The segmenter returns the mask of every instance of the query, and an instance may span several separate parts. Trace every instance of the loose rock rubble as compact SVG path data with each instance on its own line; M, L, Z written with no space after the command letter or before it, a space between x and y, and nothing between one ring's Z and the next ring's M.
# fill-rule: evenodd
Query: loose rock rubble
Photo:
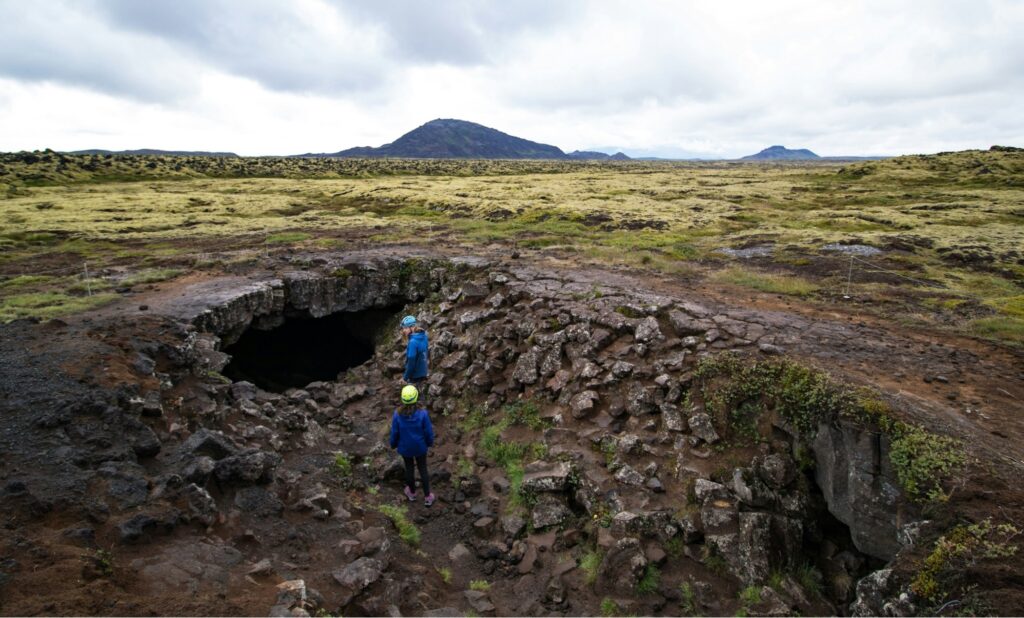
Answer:
M426 614L596 614L605 596L639 614L678 614L682 584L693 593L694 612L727 613L737 610L736 592L812 561L857 585L821 596L789 577L780 588L763 587L753 614L830 613L849 607L859 615L895 611L901 588L873 569L897 555L908 510L888 469L864 463L879 460L880 445L840 420L819 429L810 445L783 425L757 445L726 444L714 417L692 406L687 394L699 358L726 350L775 355L801 345L801 337L846 337L831 326L561 279L529 268L495 268L483 261L377 261L323 265L247 285L209 307L186 302L173 309L190 320L166 318L163 340L137 343L149 360L132 368L133 385L83 396L77 387L52 395L65 403L35 422L53 441L47 456L71 469L66 487L9 480L4 490L5 509L23 519L58 508L76 515L75 538L111 538L117 552L134 546L177 547L179 537L201 539L203 549L172 570L157 551L137 564L138 577L228 596L274 586L263 612L282 617L340 612L379 615ZM269 328L285 320L399 304L417 315L430 332L432 373L426 393L439 437L430 461L439 502L428 509L401 496L402 467L386 444L386 426L402 365L398 333L380 333L375 358L332 381L271 394L247 382L227 383L216 376L228 361L222 350L248 328ZM503 422L517 404L533 416L507 422L500 441L523 448L514 467L489 457L482 433ZM420 545L401 539L402 525L381 506L405 508L407 523L421 531ZM796 464L796 447L812 448L816 465L812 476ZM850 539L837 538L820 523L827 515L849 526ZM489 589L468 589L472 580L487 580ZM344 266L345 278L323 274Z

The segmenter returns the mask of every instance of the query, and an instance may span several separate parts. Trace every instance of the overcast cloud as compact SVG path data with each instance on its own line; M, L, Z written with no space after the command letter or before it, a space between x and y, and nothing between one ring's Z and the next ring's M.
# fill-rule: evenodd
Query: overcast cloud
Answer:
M1024 3L1012 0L819 2L771 1L692 2L401 0L75 0L0 0L0 150L108 148L228 150L248 155L331 152L358 145L379 146L436 117L459 118L569 149L621 149L638 156L743 156L775 143L828 155L928 152L1024 143Z

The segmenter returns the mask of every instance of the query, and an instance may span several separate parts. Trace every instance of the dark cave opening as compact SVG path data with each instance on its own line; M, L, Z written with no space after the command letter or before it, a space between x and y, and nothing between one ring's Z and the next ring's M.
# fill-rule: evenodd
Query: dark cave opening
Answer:
M839 609L844 609L854 599L855 583L864 576L885 566L885 561L873 557L858 550L853 540L850 528L829 511L823 495L812 474L807 474L816 524L804 533L803 550L808 563L816 568L817 572L812 578L817 580L821 593Z
M335 381L340 373L364 363L373 356L378 334L391 323L403 307L393 306L352 312L342 312L319 318L289 318L281 325L271 330L249 329L234 343L222 350L233 357L222 373L233 381L249 381L265 391L282 392L290 388L301 388L314 381Z

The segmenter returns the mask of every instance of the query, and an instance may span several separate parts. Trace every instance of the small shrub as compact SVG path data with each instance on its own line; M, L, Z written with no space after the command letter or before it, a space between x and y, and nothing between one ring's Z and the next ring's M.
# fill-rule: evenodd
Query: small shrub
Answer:
M681 537L677 536L669 539L665 544L665 551L668 556L672 558L677 558L682 555L684 547L683 541Z
M537 403L531 400L522 400L505 406L504 410L506 419L513 425L525 425L535 431L542 431L551 427L551 422L540 417L540 411Z
M601 602L600 607L601 615L605 617L612 617L616 616L620 613L620 609L616 602L606 596Z
M391 520L398 530L400 537L410 546L417 547L420 542L420 530L407 518L407 508L404 506L381 505L376 508Z
M660 581L660 571L656 565L649 563L646 568L644 574L638 582L636 588L637 592L644 594L655 592L658 588Z
M890 459L901 487L910 498L920 501L944 499L941 483L966 463L960 441L930 433L921 428L895 419L891 408L876 396L833 381L828 374L799 364L787 359L745 360L737 354L724 353L701 359L694 374L694 385L690 392L720 422L728 421L730 435L760 440L757 430L759 419L771 410L788 421L806 438L811 438L822 421L843 417L876 425L891 439ZM813 469L813 459L803 446L797 453L798 463L803 470Z
M113 575L114 567L114 562L113 555L109 551L102 549L98 549L94 556L97 569L103 576L109 576Z
M761 602L761 592L759 586L748 586L739 592L739 600L744 607L749 608Z
M450 584L452 579L452 573L450 567L438 567L437 571L445 584Z
M692 585L688 582L685 582L680 585L680 614L688 616L695 616L699 615L697 605L695 592Z
M920 428L902 423L894 424L893 437L889 456L901 486L911 497L920 501L925 499L933 501L943 500L946 496L941 484L942 479L965 464L965 456L958 441L948 437L932 434Z
M470 589L476 591L488 591L492 585L485 580L472 580L470 583Z
M924 560L921 568L912 581L910 588L917 595L933 603L939 602L952 592L958 576L962 570L982 560L1013 557L1020 549L1013 541L1022 531L1012 524L993 524L991 517L975 524L957 526L938 539L932 551Z
M722 556L705 546L703 561L704 566L713 573L721 577L728 575L728 563Z
M342 452L335 453L334 464L335 473L342 478L346 478L350 476L352 471L352 462L346 453Z
M603 553L596 549L588 552L581 559L579 565L585 575L585 582L589 585L593 585L596 581L601 563L603 559Z
M473 409L462 418L456 425L458 429L464 433L468 433L474 430L486 427L493 422L479 409Z

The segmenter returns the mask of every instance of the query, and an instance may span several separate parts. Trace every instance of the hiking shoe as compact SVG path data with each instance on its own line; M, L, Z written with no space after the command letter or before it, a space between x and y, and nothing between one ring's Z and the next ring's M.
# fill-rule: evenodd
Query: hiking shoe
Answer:
M415 501L416 497L416 496L415 492L411 490L407 485L405 488L404 486L404 493L410 502Z
M425 496L424 501L425 506L429 507L430 506L434 503L436 498L434 494L435 493L430 493L429 495Z

